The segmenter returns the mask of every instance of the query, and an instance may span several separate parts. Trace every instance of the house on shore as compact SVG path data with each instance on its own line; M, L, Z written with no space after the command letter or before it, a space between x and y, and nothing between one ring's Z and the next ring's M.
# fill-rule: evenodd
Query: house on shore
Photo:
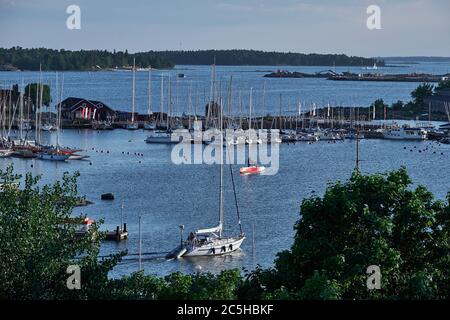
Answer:
M117 112L105 104L99 101L85 99L83 98L69 97L61 102L61 116L62 120L67 121L89 121L115 121Z

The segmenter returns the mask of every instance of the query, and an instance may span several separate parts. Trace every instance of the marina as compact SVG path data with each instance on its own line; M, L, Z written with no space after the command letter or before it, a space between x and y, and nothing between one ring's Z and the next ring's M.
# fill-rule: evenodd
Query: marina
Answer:
M270 268L276 253L289 247L293 234L292 226L298 217L298 200L324 191L323 182L348 179L355 165L357 149L354 140L359 140L358 165L363 172L377 172L407 167L415 181L426 184L436 194L444 198L449 185L440 172L448 169L450 153L446 122L432 122L426 114L421 121L409 121L383 118L383 110L364 109L365 98L357 96L355 106L343 108L323 100L315 102L302 99L299 94L303 89L292 91L288 82L281 89L278 82L265 82L257 72L245 73L246 78L240 78L236 68L213 66L215 83L211 84L211 67L180 67L185 77L176 76L179 71L144 70L127 73L120 110L113 110L110 100L99 93L91 98L65 98L69 95L89 97L89 91L82 86L87 81L73 82L76 78L109 77L105 82L123 80L121 73L64 73L64 88L59 87L60 103L62 115L48 107L42 107L47 113L40 118L55 120L44 122L55 130L35 129L35 121L24 122L18 105L15 122L6 117L2 118L4 143L0 163L2 170L12 163L19 173L42 174L42 183L48 183L62 177L64 172L80 172L79 191L89 201L89 205L76 207L73 213L89 216L93 221L104 220L101 230L109 241L101 243L102 256L127 250L129 254L110 274L115 278L142 268L146 273L164 275L177 271L191 273L199 268L215 273L225 268L253 268L257 265ZM243 162L224 165L221 172L215 164L176 165L170 158L181 137L187 134L189 144L200 143L201 153L223 140L224 158L228 157L229 148L245 151ZM279 171L274 175L265 175L269 168L250 156L251 149L257 149L264 144L279 148ZM399 97L410 88L399 82L396 88ZM216 190L219 185L224 194L213 192L209 198L201 196L207 190ZM226 218L217 226L217 211L227 212ZM191 260L188 256L214 255L212 261L201 257ZM221 124L224 133L218 141L210 136L221 132ZM55 79L55 75L42 72L42 77ZM220 232L233 235L228 238L221 237ZM20 74L26 79L33 72ZM345 101L348 96L334 98ZM308 82L319 79L299 79ZM12 74L0 73L3 78ZM219 110L224 113L220 122ZM353 95L360 89L352 88ZM389 91L382 87L383 95ZM203 244L206 251L200 254Z

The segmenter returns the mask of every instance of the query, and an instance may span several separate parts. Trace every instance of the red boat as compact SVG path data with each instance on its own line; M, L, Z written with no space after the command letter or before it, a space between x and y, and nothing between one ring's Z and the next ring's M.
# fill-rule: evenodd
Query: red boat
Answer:
M261 166L250 166L248 167L244 167L240 168L240 174L244 175L257 174L258 174L264 171L265 169L265 167Z

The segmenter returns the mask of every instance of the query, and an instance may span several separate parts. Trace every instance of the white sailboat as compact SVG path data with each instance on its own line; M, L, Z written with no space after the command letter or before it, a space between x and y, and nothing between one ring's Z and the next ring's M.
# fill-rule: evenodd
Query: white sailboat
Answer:
M128 122L126 126L126 129L129 130L138 130L138 124L139 123L135 122L135 68L135 57L133 60L132 85L132 107L131 122Z
M64 78L62 79L61 86L60 96L58 96L58 76L56 73L56 90L57 100L60 100L59 105L57 105L58 110L57 111L56 135L56 145L53 147L44 150L38 153L38 158L42 160L59 161L65 161L69 159L70 155L66 153L61 150L59 142L60 138L61 114L61 104L63 93L63 88Z
M247 137L248 151L247 166L245 167L240 168L240 172L242 175L257 174L262 172L266 170L264 166L259 166L255 164L251 164L250 157L252 144L259 142L259 139L256 139L256 137L251 137L251 133L252 131L251 127L252 121L251 117L252 109L252 93L253 91L251 87L250 94L250 99L249 108L250 112L249 123L249 136Z
M168 130L152 131L148 136L145 141L146 143L169 144L175 144L179 142L179 139L172 140L172 132L170 122L169 120L171 107L170 78L169 76L169 85L168 111L166 115L166 121L164 126ZM164 99L164 92L163 85L164 81L161 77L161 91L160 114L160 122L162 122L162 118Z
M149 69L148 80L148 106L147 111L149 119L152 115L153 114L152 109L152 75L151 70L152 72L152 68L150 65ZM144 123L144 130L156 130L156 122L154 121L149 121Z
M245 239L245 236L242 230L240 219L238 205L236 200L236 206L238 217L238 222L240 229L240 234L236 236L225 236L223 231L224 219L224 192L223 173L223 148L220 148L220 188L219 211L219 224L216 226L211 228L201 229L191 232L186 240L181 239L181 243L165 257L170 258L176 258L208 256L217 256L231 253L239 249L242 243ZM220 116L220 133L222 141L223 139L223 123L222 119L223 115L223 111L221 109ZM181 232L184 228L184 226L180 226ZM233 183L234 188L234 179L232 179Z

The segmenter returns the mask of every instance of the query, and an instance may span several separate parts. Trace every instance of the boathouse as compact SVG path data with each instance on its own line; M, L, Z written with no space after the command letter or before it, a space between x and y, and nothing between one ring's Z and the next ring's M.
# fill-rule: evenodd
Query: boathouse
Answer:
M83 98L69 97L61 102L61 116L63 120L85 120L110 121L114 121L116 117L116 111L109 107L105 104L99 101L84 99Z

